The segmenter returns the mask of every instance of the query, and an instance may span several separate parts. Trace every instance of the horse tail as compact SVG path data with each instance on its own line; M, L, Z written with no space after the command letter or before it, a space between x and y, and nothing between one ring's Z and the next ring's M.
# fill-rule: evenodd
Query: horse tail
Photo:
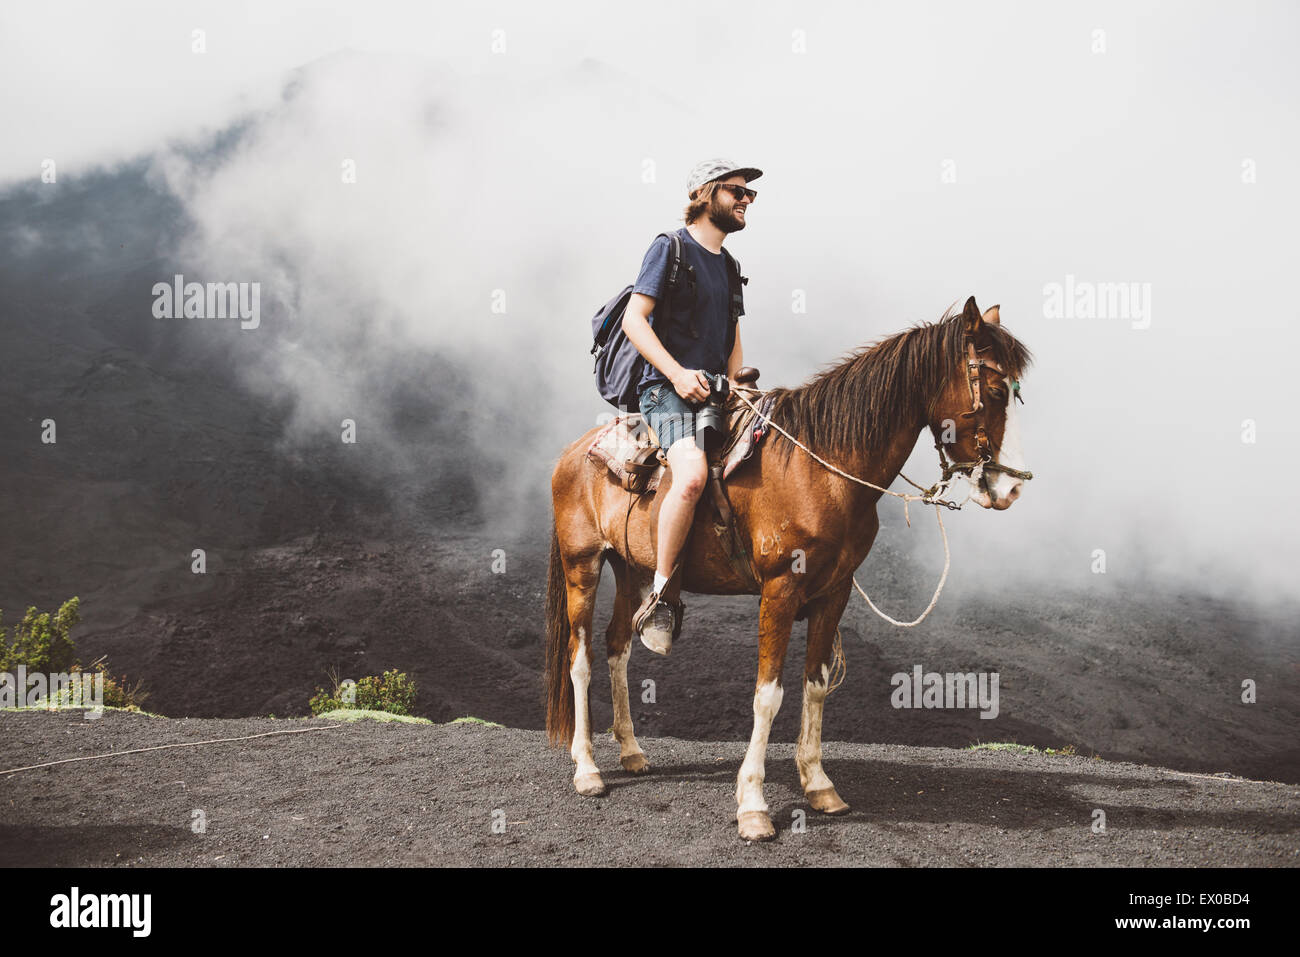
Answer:
M549 741L557 746L571 744L575 727L575 711L574 692L569 673L569 654L570 626L567 604L567 583L561 559L557 532L553 523L550 554L546 605L547 635L546 675L547 701L546 727Z

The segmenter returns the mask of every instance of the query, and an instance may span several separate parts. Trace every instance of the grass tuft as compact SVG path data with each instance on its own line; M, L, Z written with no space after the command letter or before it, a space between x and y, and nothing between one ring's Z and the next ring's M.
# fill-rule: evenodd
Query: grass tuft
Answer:
M501 728L505 726L472 716L464 716L455 719L448 723L455 724L459 723L474 724L494 728Z
M59 704L51 701L46 704L35 706L21 706L10 708L0 708L0 712L8 713L19 712L90 711L95 709L82 706L74 706L67 704ZM136 706L123 707L104 705L102 710L106 712L114 712L140 715L152 718L166 718L167 716L146 711Z
M978 742L968 746L965 750L1007 751L1032 754L1042 753L1036 747L1010 742L994 742L984 743Z
M429 719L407 715L400 715L385 711L369 709L352 709L336 709L324 712L314 717L328 720L353 722L368 719L388 723L392 722L414 724L434 724Z

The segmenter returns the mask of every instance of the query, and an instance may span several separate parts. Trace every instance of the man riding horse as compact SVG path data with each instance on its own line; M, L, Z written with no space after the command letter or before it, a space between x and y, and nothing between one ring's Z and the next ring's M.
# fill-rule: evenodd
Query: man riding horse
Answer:
M668 275L671 243L667 236L659 236L646 254L621 324L625 335L647 361L638 388L640 410L666 453L673 480L662 502L658 520L656 568L652 588L633 618L633 626L648 649L665 656L681 623L683 604L664 595L677 570L678 558L692 525L696 506L707 479L706 453L696 442L695 414L710 395L710 382L706 375L726 374L732 386L743 364L740 331L732 316L730 263L722 248L726 235L745 229L747 209L758 193L745 185L761 175L761 171L716 158L696 165L689 178L685 226L677 231L682 240L682 261L694 273L694 296L675 297L668 316L655 313Z
M590 685L595 661L594 610L604 566L612 566L617 589L604 640L620 766L630 774L645 774L651 766L634 733L627 675L634 624L649 648L666 654L681 616L675 594L758 595L758 665L753 695L753 730L735 784L737 833L744 840L771 840L777 833L763 790L769 737L784 696L785 663L795 621L807 621L799 738L794 758L808 807L831 816L849 811L822 764L822 719L839 645L839 624L854 587L871 601L854 579L880 529L877 505L884 495L954 509L962 505L946 499L951 483L965 476L971 502L1000 512L1016 501L1031 474L1024 467L1016 408L1031 352L1002 325L998 305L981 311L972 295L962 308L856 349L797 388L744 389L754 370L741 367L739 269L735 270L730 311L718 307L732 261L721 249L726 233L742 229L757 170L716 162L702 165L691 177L687 225L648 253L639 281L610 302L611 308L630 298L622 323L628 339L650 365L640 395L642 415L596 425L565 447L551 475L553 522L546 594L546 724L549 741L570 746L576 793L593 798L608 793L593 750ZM714 480L724 465L711 465L690 436L717 452L716 401L728 379L741 387L732 394L774 433L769 440L746 428L755 441L720 493ZM913 494L891 490L921 433L932 436L942 474L939 483ZM638 434L632 459L603 450L602 437L622 427L619 450L643 417L655 432L671 467L648 466ZM695 507L708 474L721 520ZM695 296L677 297L687 266L696 274ZM671 256L678 283L660 281L665 256ZM667 316L648 322L661 294L669 301ZM619 381L618 396L630 403L633 381ZM625 357L622 340L610 355ZM736 562L733 541L747 560Z

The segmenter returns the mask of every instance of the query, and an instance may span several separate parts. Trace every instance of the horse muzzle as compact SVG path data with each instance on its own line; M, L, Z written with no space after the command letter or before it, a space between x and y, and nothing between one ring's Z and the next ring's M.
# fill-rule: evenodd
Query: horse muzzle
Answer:
M974 502L984 508L1001 511L1010 508L1021 494L1025 481L1032 478L1032 473L1000 466L996 463L989 463L981 473L971 497Z

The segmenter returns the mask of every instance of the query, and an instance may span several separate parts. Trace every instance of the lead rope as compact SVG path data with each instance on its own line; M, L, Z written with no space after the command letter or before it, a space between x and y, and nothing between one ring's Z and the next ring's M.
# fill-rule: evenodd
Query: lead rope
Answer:
M327 726L275 731L238 737L174 743L142 748L56 760L34 765L7 769L0 772L0 776L6 776L22 772L64 764L103 759L127 755L179 748L194 747L250 740L266 737L305 733L343 728L342 723Z
M889 495L903 499L907 523L910 528L910 517L907 511L908 504L913 500L935 505L937 518L943 541L945 558L943 572L930 602L920 616L911 622L901 622L879 610L853 575L852 582L874 613L892 625L904 628L914 627L923 622L936 605L946 582L950 566L950 548L941 515L941 506L957 509L968 501L982 472L982 463L976 466L969 479L970 491L962 503L954 503L934 497L944 492L958 475L954 473L920 495L892 491L851 475L822 459L759 410L740 390L732 390L756 415L823 466L849 480ZM835 654L841 682L846 670L837 626ZM904 475L904 479L917 488L922 488Z
M833 653L831 669L828 679L827 696L833 693L844 681L847 671L847 664L843 651L842 640L838 623L832 651Z
M968 500L970 495L961 504L934 497L946 491L949 485L958 477L965 477L958 473L952 474L929 489L925 489L900 472L900 476L910 484L922 491L921 495L893 491L847 473L823 459L804 445L770 418L762 413L740 390L755 391L746 387L738 387L732 392L761 419L823 466L849 480L889 495L903 499L905 504L915 501L947 507L956 510ZM979 463L969 477L977 482L981 471L979 467L984 463Z

